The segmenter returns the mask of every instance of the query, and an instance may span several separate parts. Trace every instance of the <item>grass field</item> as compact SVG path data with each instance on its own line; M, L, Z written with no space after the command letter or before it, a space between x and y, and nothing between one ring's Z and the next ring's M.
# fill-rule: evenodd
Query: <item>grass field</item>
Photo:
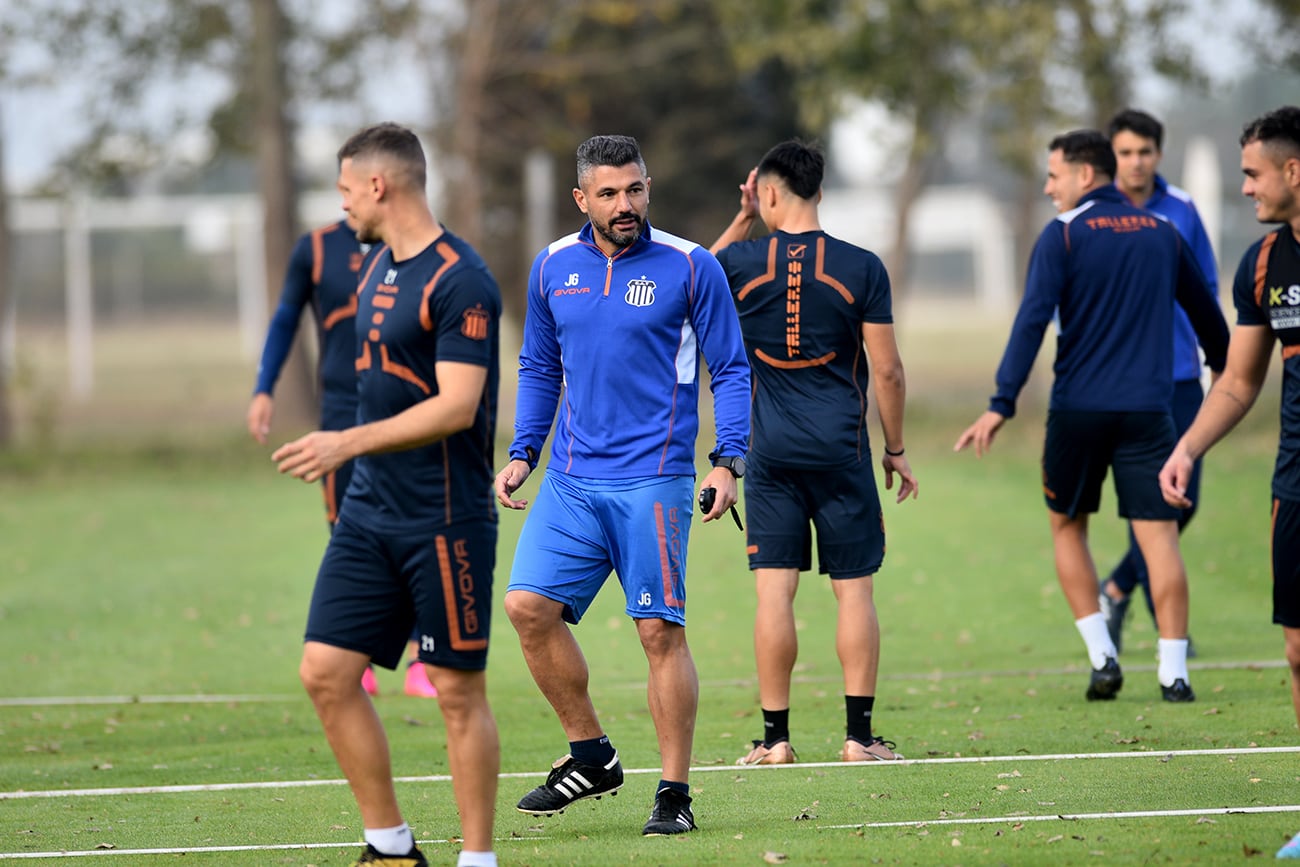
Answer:
M1269 624L1268 495L1277 410L1264 407L1210 458L1203 507L1184 544L1193 584L1194 705L1162 704L1154 673L1155 634L1144 611L1135 611L1125 638L1125 690L1115 703L1085 703L1087 662L1054 577L1037 465L1042 413L1026 410L984 461L948 452L958 430L982 408L977 401L930 416L909 435L908 449L922 486L920 500L886 508L890 553L876 583L884 646L875 725L910 761L892 765L842 766L834 761L844 733L831 592L823 578L806 577L799 604L801 651L791 722L799 766L739 769L732 764L760 731L750 634L754 603L740 535L728 521L694 527L690 561L690 637L703 684L692 781L699 832L679 838L640 838L659 765L645 699L645 663L617 592L605 591L578 631L592 669L593 698L630 774L619 797L581 804L550 820L523 816L512 805L566 748L561 731L528 675L500 603L488 676L504 747L497 833L502 864L1221 864L1272 853L1300 825L1296 735L1279 630ZM77 451L43 459L11 455L0 466L0 862L57 863L61 853L108 859L107 864L342 865L354 859L361 833L355 808L296 676L306 601L326 535L316 490L275 475L262 449L241 443L204 450ZM432 863L452 864L458 849L441 723L434 702L401 696L399 675L381 671L378 708L388 727L404 810ZM1094 553L1104 569L1118 556L1124 540L1109 497L1094 522ZM498 580L504 584L521 516L503 515Z

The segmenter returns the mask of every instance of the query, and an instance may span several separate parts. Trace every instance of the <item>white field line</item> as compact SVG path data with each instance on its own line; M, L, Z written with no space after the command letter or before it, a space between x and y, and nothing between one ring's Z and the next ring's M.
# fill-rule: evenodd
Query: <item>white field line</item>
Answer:
M1030 815L1016 815L997 817L980 817L944 818L928 820L864 823L818 826L818 830L906 827L923 827L931 825L990 824L1048 821L1072 821L1094 819L1162 818L1168 817L1300 812L1300 805L1272 805L1274 806L1218 807L1202 809L1183 809L1072 814Z
M44 852L0 853L0 862L13 859L66 858L113 855L163 855L201 853L215 853L352 848L365 844L355 841L332 843L307 843L163 848L71 850ZM496 843L541 840L548 838L540 836L524 838L507 837L494 839ZM444 845L454 841L444 839L416 840L417 846Z
M1212 749L1133 752L1112 752L1000 756L944 757L921 759L906 759L890 762L864 762L848 764L838 761L764 766L711 765L692 767L690 773L796 771L816 768L835 769L854 769L910 765L985 764L1048 761L1105 759L1155 759L1164 761L1174 757L1226 756L1300 753L1300 745L1275 747L1219 748ZM0 801L10 800L167 794L248 790L283 789L347 785L344 779L303 780L83 789L0 792ZM452 781L450 775L397 776L396 783L444 783ZM499 779L527 779L544 778L550 771L502 773ZM660 768L633 768L624 770L625 775L660 774Z
M237 695L128 695L25 697L0 697L0 707L78 706L83 705L272 703L305 700L305 693ZM1011 677L1031 678L1080 675L1088 673L1086 668L1075 666L1050 669L933 671L881 674L880 680L895 682L966 680L978 678ZM1285 659L1255 661L1189 663L1189 671L1253 670L1282 668L1287 665ZM758 685L755 677L701 681L701 689L753 686ZM794 676L792 683L813 684L840 682L840 675ZM596 686L595 691L602 689L625 690L645 690L645 680ZM1125 672L1154 672L1157 667L1155 663L1124 663Z

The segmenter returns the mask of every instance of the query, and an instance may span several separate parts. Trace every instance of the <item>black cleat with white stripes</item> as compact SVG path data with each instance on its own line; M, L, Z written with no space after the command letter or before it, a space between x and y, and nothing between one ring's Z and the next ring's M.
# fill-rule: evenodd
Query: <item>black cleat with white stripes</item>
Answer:
M529 792L519 801L517 808L520 812L536 815L550 816L556 813L561 813L574 802L586 798L599 798L606 794L615 795L623 783L624 774L616 753L610 763L603 767L582 763L567 754L554 763L545 783Z

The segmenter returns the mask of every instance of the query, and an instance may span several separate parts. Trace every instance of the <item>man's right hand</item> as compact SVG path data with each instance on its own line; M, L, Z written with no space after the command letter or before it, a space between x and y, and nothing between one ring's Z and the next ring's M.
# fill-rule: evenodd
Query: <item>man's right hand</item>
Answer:
M247 425L249 433L258 442L264 445L267 443L273 412L273 399L270 394L262 392L254 395L247 411Z
M532 470L528 462L521 459L514 459L497 474L494 484L494 488L499 502L502 506L514 510L524 510L530 501L523 499L515 500L510 497L528 478Z

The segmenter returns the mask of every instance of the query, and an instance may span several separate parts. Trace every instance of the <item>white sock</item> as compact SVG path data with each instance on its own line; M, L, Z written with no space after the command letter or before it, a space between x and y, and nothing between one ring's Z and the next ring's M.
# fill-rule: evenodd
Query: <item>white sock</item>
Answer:
M389 828L375 829L364 829L364 841L383 854L390 855L405 855L414 848L414 838L408 824L404 822L401 825Z
M458 858L457 867L499 867L495 853L491 851L486 852L476 851L462 850Z
M1077 619L1074 623L1086 645L1091 667L1098 670L1103 667L1107 658L1117 658L1118 652L1113 643L1108 632L1104 616L1099 612Z
M1172 686L1177 679L1189 680L1187 665L1187 639L1166 639L1160 638L1158 642L1158 680L1161 685L1167 687Z

